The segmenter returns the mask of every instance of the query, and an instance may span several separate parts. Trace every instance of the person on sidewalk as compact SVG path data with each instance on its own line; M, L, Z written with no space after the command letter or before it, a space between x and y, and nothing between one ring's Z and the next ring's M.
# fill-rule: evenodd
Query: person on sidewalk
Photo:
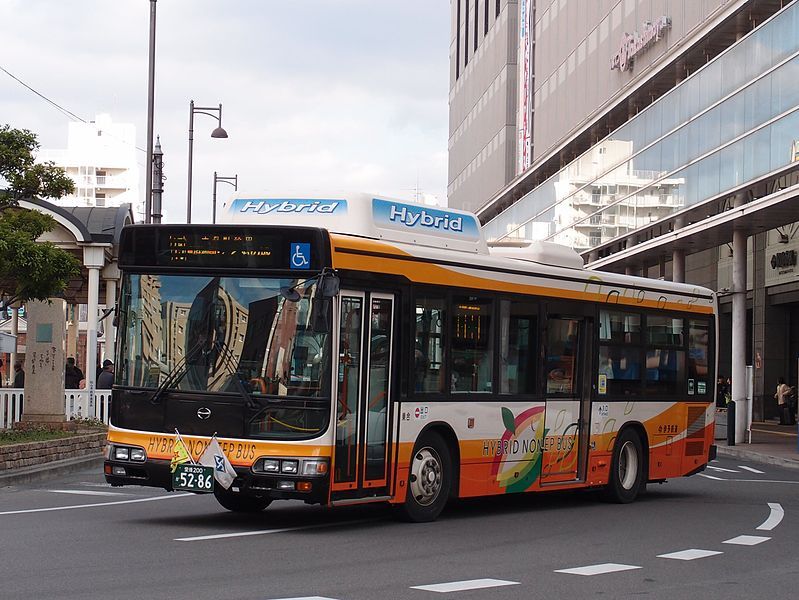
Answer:
M24 388L25 372L21 361L16 361L14 365L14 370L15 372L12 387L17 388Z
M84 375L82 371L75 363L74 357L68 357L66 362L65 373L65 389L79 389L81 380L84 379Z
M98 377L96 385L97 389L111 389L114 381L114 363L107 359L103 361L102 367L102 371Z
M778 411L780 419L780 425L794 425L793 413L791 405L793 393L793 389L787 385L784 378L779 377L776 392L774 396L778 403Z

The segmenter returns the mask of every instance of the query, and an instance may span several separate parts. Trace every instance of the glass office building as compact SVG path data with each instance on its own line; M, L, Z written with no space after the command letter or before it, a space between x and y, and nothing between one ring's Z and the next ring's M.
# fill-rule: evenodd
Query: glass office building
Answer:
M732 236L746 235L746 275L745 362L754 368L754 418L769 418L777 412L772 395L778 376L799 383L799 58L799 0L482 0L454 0L450 84L450 206L477 211L490 241L512 243L541 238L571 246L581 253L588 268L685 281L717 289L720 297L720 374L730 375L734 368L729 340L733 331L741 336L741 312L733 327ZM505 18L480 21L487 4ZM503 66L498 64L495 40L502 40Z

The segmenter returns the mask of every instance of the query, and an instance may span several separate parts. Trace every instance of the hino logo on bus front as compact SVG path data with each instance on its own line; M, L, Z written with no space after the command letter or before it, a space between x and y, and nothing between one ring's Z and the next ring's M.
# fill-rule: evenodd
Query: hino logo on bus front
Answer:
M207 407L203 407L197 410L197 417L202 420L205 420L211 417L211 410Z

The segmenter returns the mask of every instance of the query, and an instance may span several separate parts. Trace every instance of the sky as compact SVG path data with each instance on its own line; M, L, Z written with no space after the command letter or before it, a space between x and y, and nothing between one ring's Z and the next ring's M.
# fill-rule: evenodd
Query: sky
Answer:
M164 157L164 221L185 221L187 174L189 101L201 106L223 105L222 123L230 138L221 140L209 138L216 124L213 118L195 114L192 202L194 222L210 222L213 173L239 177L240 190L261 196L308 191L361 191L409 199L425 193L446 204L448 116L449 2L442 0L158 0L154 132L160 136ZM45 96L87 121L104 112L117 121L135 124L138 148L146 148L149 0L0 0L0 20L4 25L0 66ZM37 132L42 149L65 149L69 118L0 70L0 123ZM145 151L137 151L143 194ZM220 202L228 185L218 184Z

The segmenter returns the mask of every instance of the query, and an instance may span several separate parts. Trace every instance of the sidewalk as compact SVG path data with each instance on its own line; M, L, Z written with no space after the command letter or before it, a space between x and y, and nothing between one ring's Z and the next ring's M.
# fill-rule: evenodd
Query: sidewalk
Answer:
M799 469L799 456L797 426L781 426L774 422L753 422L751 443L738 443L733 446L728 446L725 440L716 440L718 455L784 467Z

